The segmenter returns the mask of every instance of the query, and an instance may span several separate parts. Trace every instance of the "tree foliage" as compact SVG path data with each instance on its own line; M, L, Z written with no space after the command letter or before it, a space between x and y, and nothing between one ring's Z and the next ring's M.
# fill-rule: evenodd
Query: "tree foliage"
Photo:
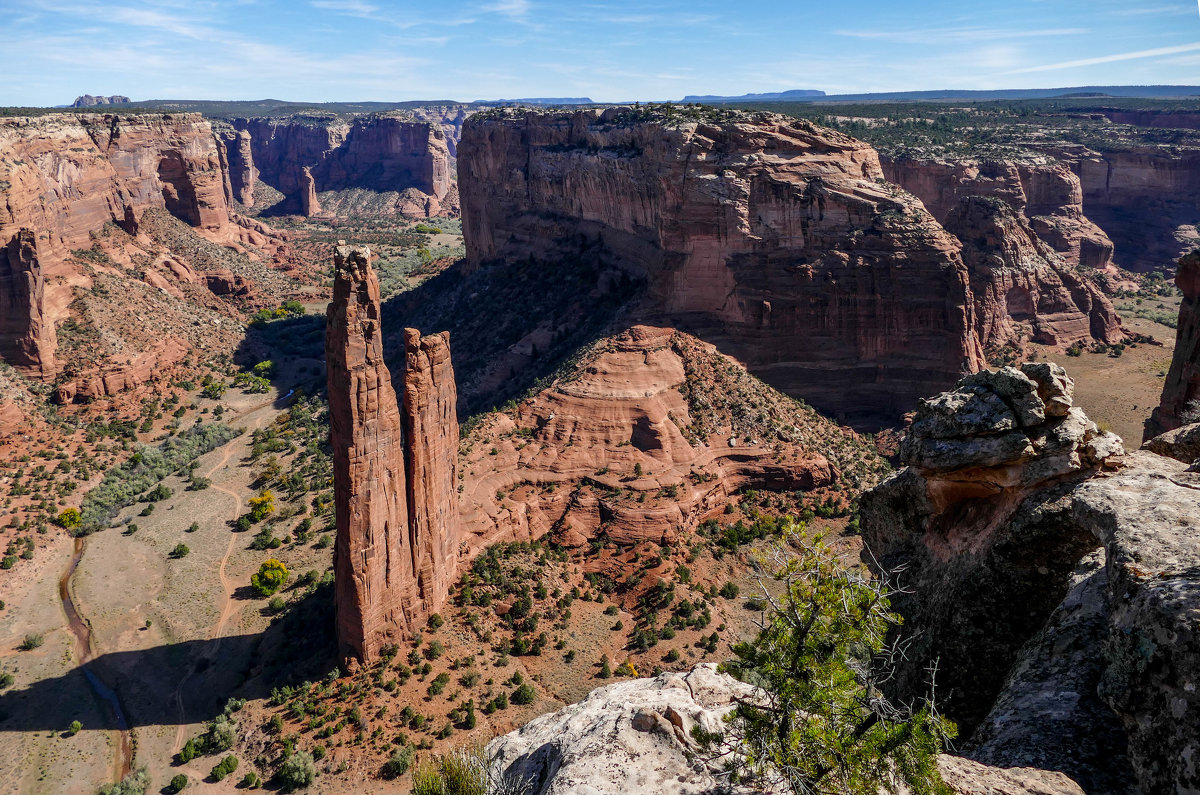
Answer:
M888 631L900 621L890 609L886 584L871 580L840 563L819 537L808 538L795 533L799 523L788 519L784 528L784 541L774 554L775 577L784 587L779 597L763 589L770 608L761 621L757 638L734 646L736 658L725 666L730 673L760 689L754 698L740 700L729 716L726 735L699 738L722 757L733 779L769 782L797 794L875 795L901 781L916 795L947 792L937 771L937 757L945 741L957 734L954 724L937 714L932 695L922 703L908 706L894 705L880 689L892 673L899 649L887 642Z
M260 567L259 571L251 577L251 585L259 595L266 597L274 594L286 583L288 576L288 571L286 567L281 561L272 558L264 562Z

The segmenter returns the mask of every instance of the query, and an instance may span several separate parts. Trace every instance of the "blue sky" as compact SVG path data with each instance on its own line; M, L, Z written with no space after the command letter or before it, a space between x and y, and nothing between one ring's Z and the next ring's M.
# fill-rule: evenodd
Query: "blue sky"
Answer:
M385 0L112 0L103 4L65 0L0 0L5 45L0 50L0 105L68 104L77 94L126 94L135 99L283 99L296 101L455 99L543 96L588 96L598 101L676 99L688 94L737 94L813 87L831 93L952 88L995 88L1158 83L1200 85L1200 11L1197 0L769 0L648 0L644 2L519 0L392 2Z

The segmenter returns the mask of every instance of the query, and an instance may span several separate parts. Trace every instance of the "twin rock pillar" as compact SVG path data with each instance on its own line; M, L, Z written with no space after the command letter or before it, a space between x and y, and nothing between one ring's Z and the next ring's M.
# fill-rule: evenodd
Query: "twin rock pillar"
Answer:
M410 635L443 606L456 572L459 526L456 500L458 429L455 407L457 398L447 332L423 337L414 329L405 329L405 368L399 401L383 356L379 283L370 263L370 249L341 246L336 249L334 292L327 313L326 348L330 419L334 466L336 526L335 569L336 630L341 658L365 661L377 657L381 648Z

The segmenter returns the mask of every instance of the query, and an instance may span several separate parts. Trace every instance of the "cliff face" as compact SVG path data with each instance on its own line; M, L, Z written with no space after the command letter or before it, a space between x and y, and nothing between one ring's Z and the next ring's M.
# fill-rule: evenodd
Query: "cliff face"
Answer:
M378 280L369 262L370 250L340 246L336 252L334 296L327 314L326 350L334 466L337 534L335 550L337 632L341 656L363 660L375 658L382 646L417 631L429 615L440 610L457 575L458 519L456 506L458 427L455 411L456 395L447 334L422 337L414 330L406 330L406 366L400 403L383 359Z
M1020 343L1018 324L1029 324L1032 342L1062 347L1095 339L1111 343L1123 338L1116 312L1108 298L1093 283L1085 280L1054 251L1009 204L999 198L965 197L943 219L944 226L961 240L975 302L978 337L990 347Z
M991 161L902 158L882 158L882 165L887 178L920 198L927 209L943 223L963 198L971 197L993 197L1003 201L1028 222L1040 239L1062 255L1068 264L1093 268L1103 268L1111 264L1114 246L1106 233L1084 215L1083 206L1084 197L1080 178L1065 165L1048 158L1013 161Z
M456 497L459 429L456 411L457 393L450 353L449 334L445 332L424 337L416 329L405 329L405 365L402 416L405 439L405 462L408 491L408 531L415 554L415 575L423 606L428 614L440 611L451 588L457 580L457 561L460 538L458 509Z
M0 305L7 307L0 321L0 355L27 375L51 381L62 368L56 361L55 323L66 317L74 285L85 284L88 277L64 262L70 250L91 248L107 223L114 222L136 236L139 220L148 209L165 210L207 234L237 236L230 221L224 152L209 124L196 114L164 116L114 116L62 114L33 118L11 118L0 121L0 241L8 245L0 267Z
M136 217L150 207L164 208L188 224L209 230L218 230L229 220L219 148L209 123L195 113L164 116L49 115L37 118L10 118L0 122L0 239L10 239L20 227L36 230L41 255L59 254L81 245L106 222L126 223L127 212Z
M37 254L35 234L30 229L20 229L6 245L0 260L0 358L31 377L52 381L56 372L54 356L56 344L53 324L45 316L45 282Z
M232 198L247 208L254 205L254 189L258 174L254 161L250 135L247 131L227 128L217 131L225 149Z
M875 150L847 136L779 115L737 116L730 120L669 122L620 108L562 113L492 113L467 120L459 150L459 173L468 259L474 267L486 262L583 256L643 274L651 285L646 310L694 331L744 362L774 385L829 410L851 413L898 411L911 405L919 394L981 366L981 347L973 332L975 311L957 244L912 197L885 183Z
M1197 420L1195 400L1200 399L1200 292L1200 252L1194 252L1179 260L1175 282L1184 294L1180 307L1175 346L1171 365L1163 387L1160 403L1146 423L1145 440Z
M958 720L967 755L1004 768L1029 764L1065 772L1090 792L1187 792L1200 786L1200 774L1191 762L1200 751L1200 701L1194 683L1200 672L1200 572L1193 528L1198 519L1195 496L1200 477L1187 469L1200 426L1155 440L1150 449L1125 455L1119 439L1098 431L1072 403L1071 382L1059 367L1046 363L969 376L954 390L926 401L901 446L901 459L909 465L861 498L863 540L877 571L902 567L907 592L893 601L912 640L897 684L903 692L923 691L929 663L937 659L938 691L947 714Z
M401 418L396 396L383 356L379 322L379 284L369 262L370 250L339 247L336 252L334 294L327 313L326 351L331 437L334 463L336 525L335 566L337 633L341 656L365 659L376 656L381 646L415 629L420 616L414 574L417 567L416 552L409 536Z
M925 692L928 665L939 658L938 691L948 715L959 723L965 738L985 715L1023 643L1038 630L1067 591L1067 581L1079 558L1097 544L1086 529L1071 527L1063 520L1070 507L1061 500L1068 486L1118 461L1124 453L1120 438L1101 432L1072 401L1073 384L1062 369L1052 364L1026 364L1021 371L1010 368L968 376L955 389L924 402L901 446L900 458L907 467L861 498L863 539L877 565L886 571L907 564L903 580L911 590L893 602L905 619L904 634L913 638L910 661L896 681L902 698Z
M439 203L452 192L451 157L440 115L430 120L417 120L406 114L380 114L359 117L348 123L337 118L273 119L234 119L233 126L249 136L249 148L260 179L281 191L295 207L302 209L308 187L304 171L311 173L313 192L361 188L382 192L418 191L433 199L433 213L443 210Z

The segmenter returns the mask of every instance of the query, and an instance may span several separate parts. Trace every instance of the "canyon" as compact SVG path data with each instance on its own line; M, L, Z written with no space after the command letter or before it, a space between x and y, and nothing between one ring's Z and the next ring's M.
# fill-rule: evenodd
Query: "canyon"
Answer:
M1028 216L974 230L982 219L957 215L958 230L989 251L965 264L963 242L947 231L914 196L890 184L876 151L858 141L785 116L711 111L697 118L616 108L570 112L489 112L468 119L460 147L460 183L468 261L472 267L532 258L546 263L571 256L630 270L649 282L641 310L713 342L773 385L841 417L894 414L913 407L918 397L982 366L986 353L1016 341L1014 322L1030 322L1036 338L1064 348L1077 342L1116 342L1123 338L1109 299L1072 272L1079 257L1104 260L1104 236L1059 202L1065 217L1079 222L1057 238L1066 258L1033 233ZM1036 184L1035 201L1053 203L1043 192L1072 200L1078 185L1060 168ZM985 264L998 237L1010 255ZM1023 189L1015 173L1007 190Z
M460 108L431 108L413 112L394 112L344 118L336 114L273 118L229 118L214 123L229 155L232 188L242 205L253 206L255 182L261 181L284 195L280 211L298 211L307 217L321 212L317 192L362 189L396 195L391 206L394 212L432 216L458 211L452 167L458 134L467 112Z
M875 457L849 432L786 399L745 375L730 377L706 396L695 392L716 373L737 367L710 346L672 330L637 325L604 341L556 383L520 403L513 412L494 414L460 442L448 334L422 335L405 329L403 387L398 397L383 357L378 283L368 250L338 247L335 290L327 315L326 343L337 518L338 630L342 655L364 661L375 659L383 647L410 637L443 607L464 566L491 543L553 536L568 547L581 547L601 534L622 544L670 544L722 510L732 495L746 489L813 490L875 481ZM736 417L739 405L753 405L763 413L754 423ZM828 445L830 458L812 450L816 444Z
M131 707L132 730L91 715L82 743L132 749L161 778L189 735L246 696L232 752L264 775L284 753L284 737L327 755L320 769L330 787L374 786L391 747L440 752L460 742L484 742L580 698L613 668L635 678L495 742L505 766L544 778L550 788L652 786L664 769L702 791L719 771L689 765L691 723L714 727L744 687L705 666L753 631L755 562L785 515L799 515L881 576L902 565L915 589L893 598L914 639L896 694L919 697L934 659L943 707L961 726L965 757L942 757L943 776L958 791L1153 791L1192 786L1193 731L1190 506L1198 258L1181 259L1175 278L1184 295L1175 352L1144 451L1128 451L1089 404L1086 416L1057 355L1111 357L1147 339L1128 333L1104 289L1162 289L1122 271L1137 217L1113 227L1110 216L1151 196L1186 207L1188 157L1052 145L1017 156L898 157L836 130L782 114L696 108L629 107L567 111L434 106L393 112L263 116L75 113L0 119L0 359L0 433L8 450L0 481L15 497L3 585L55 579L18 556L22 544L73 543L53 522L112 473L133 471L145 450L175 445L195 425L227 421L232 443L138 488L88 542L75 597L106 647L90 663ZM53 728L21 702L75 685L29 672L69 658L53 634L44 655L20 653L19 691L0 693L30 736ZM244 584L267 556L286 562L292 580L259 602ZM43 632L24 591L6 591L5 633ZM1139 267L1177 250L1187 235L1146 227L1157 242ZM100 597L107 570L134 580L114 611ZM603 733L639 752L605 746L603 776L585 767ZM276 508L252 523L244 507L270 494ZM536 701L507 706L523 679ZM199 779L214 759L178 763ZM124 684L153 668L145 694Z

